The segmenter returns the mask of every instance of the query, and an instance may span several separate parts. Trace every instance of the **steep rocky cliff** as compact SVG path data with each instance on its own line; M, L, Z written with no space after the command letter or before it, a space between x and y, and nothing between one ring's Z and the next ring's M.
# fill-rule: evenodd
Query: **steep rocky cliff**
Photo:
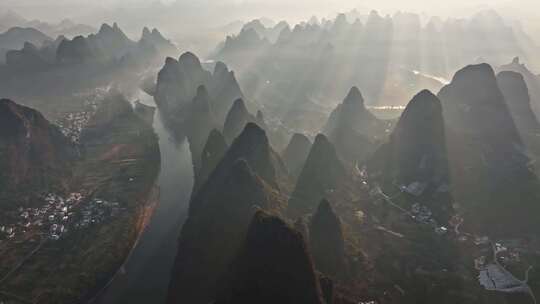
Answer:
M288 210L289 217L295 218L315 211L319 202L330 193L334 192L347 177L346 171L338 157L336 152L333 146L324 135L320 134L316 137L304 166L297 180L296 185L289 201Z
M77 156L74 148L67 138L39 112L6 99L0 99L0 193L6 190L14 192L25 189L29 192L58 182L67 172L70 161Z
M218 279L222 276L240 247L247 231L249 222L257 207L274 212L282 212L285 200L278 186L279 173L281 169L274 167L279 164L269 145L264 131L254 124L248 124L242 133L233 143L209 177L192 199L189 212L189 217L183 227L179 242L179 247L169 291L169 303L179 303L185 301L192 303L208 303L214 297L218 287Z
M216 303L221 304L231 303L240 304L256 303L310 304L324 303L318 279L302 235L279 218L259 210L254 216L249 227L245 241L226 279L226 288L219 294Z
M383 137L385 128L384 123L373 115L365 106L363 97L358 88L353 87L340 105L332 112L324 129L324 133L334 145L339 155L345 160L353 164L364 161L368 155L373 152L376 146L374 142L378 139Z
M383 174L386 180L393 181L406 185L416 182L426 183L435 187L448 182L448 163L446 145L445 128L441 104L438 98L429 91L425 90L413 97L402 114L388 142L379 149L369 164L370 170Z
M345 244L342 228L341 220L332 207L329 201L323 199L320 203L318 208L311 219L309 233L310 251L312 252L316 268L327 276L342 278L346 269Z
M282 157L288 169L290 174L294 177L298 177L302 169L307 158L312 145L311 141L307 137L302 134L294 134L286 148L282 153Z

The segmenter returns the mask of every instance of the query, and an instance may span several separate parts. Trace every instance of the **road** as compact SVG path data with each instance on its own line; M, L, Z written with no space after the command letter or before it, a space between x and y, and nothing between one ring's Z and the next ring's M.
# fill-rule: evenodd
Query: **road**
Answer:
M516 288L512 288L513 291L520 288L530 295L533 300L534 304L538 304L536 298L532 290L528 284L529 274L533 267L531 265L526 271L524 280L520 280L513 275L513 274L500 264L497 258L498 252L494 243L492 243L493 257L496 264L504 274L506 276L512 280L521 284ZM377 186L375 190L387 203L414 218L413 214L407 210L396 204L392 200L392 198L385 194L380 187ZM460 235L459 227L463 222L462 220L455 228L456 235ZM499 291L504 292L508 292L508 290L503 289L499 289ZM473 234L463 233L469 235Z
M4 281L5 281L15 272L28 260L36 253L40 250L47 241L48 240L45 236L41 241L39 245L26 256L8 272L5 276L0 279L0 287Z
M44 246L48 239L45 235L38 246L27 255L18 263L5 275L0 279L0 286L14 273L20 269L24 264L27 261L32 257ZM17 300L18 302L27 303L34 303L31 301L5 291L0 290L0 294L13 299Z
M414 215L409 211L396 204L392 201L392 198L385 194L380 187L377 186L376 191L382 196L385 201L394 207L405 213L411 217L412 218L414 218Z

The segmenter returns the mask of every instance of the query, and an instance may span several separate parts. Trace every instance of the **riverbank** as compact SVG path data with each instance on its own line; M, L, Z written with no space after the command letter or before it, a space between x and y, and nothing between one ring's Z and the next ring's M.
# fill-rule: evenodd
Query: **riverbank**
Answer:
M193 169L188 141L177 142L162 121L160 113L156 110L153 128L158 137L161 156L161 168L158 183L160 190L160 202L142 236L124 265L122 272L115 276L108 286L92 304L127 303L133 304L165 303L172 268L177 250L177 240L188 209L189 201L193 184ZM140 102L150 106L155 106L152 98L142 93L138 98Z
M140 210L137 222L137 230L138 232L137 237L129 253L124 261L113 276L110 279L93 297L85 303L95 303L103 295L118 276L125 275L125 267L127 263L130 259L137 247L146 228L150 222L153 214L155 210L159 204L159 195L160 191L158 186L156 184L150 193L147 203L139 208Z
M158 199L156 184L160 167L160 153L157 136L149 125L133 113L129 111L113 118L105 127L96 129L92 137L83 140L83 156L73 167L73 178L65 182L69 189L68 193L48 193L53 200L49 203L38 196L35 207L58 209L53 218L48 218L47 221L60 219L58 223L50 226L55 232L47 231L20 242L4 242L0 245L1 265L0 269L8 269L24 256L41 239L50 239L4 282L0 287L2 293L13 295L30 302L42 304L55 303L79 303L90 297L103 287L125 262L143 233L151 215L157 207ZM61 236L55 234L57 230L62 232ZM0 296L0 301L7 300Z

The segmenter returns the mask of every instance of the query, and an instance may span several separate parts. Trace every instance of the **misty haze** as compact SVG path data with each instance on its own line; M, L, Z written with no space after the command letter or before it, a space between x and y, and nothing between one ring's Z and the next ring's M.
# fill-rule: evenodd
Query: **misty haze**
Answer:
M403 1L247 0L1 0L0 5L0 304L149 304L536 304L540 291L540 105L540 3L536 0Z

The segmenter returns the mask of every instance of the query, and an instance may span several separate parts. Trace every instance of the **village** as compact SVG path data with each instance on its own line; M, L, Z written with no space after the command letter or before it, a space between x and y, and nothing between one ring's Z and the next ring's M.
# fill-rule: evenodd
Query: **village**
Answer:
M62 113L60 118L55 121L55 123L63 134L65 136L75 145L79 145L82 132L90 120L96 112L98 107L98 101L105 96L106 92L101 90L92 93L82 94L79 97L84 99L83 106L84 110Z
M80 112L74 112L68 113L61 119L56 122L64 136L66 136L73 144L80 145L80 138L82 131L89 121L93 114L91 111L82 111Z
M416 182L409 185L396 185L396 194L388 195L377 185L371 186L370 195L375 202L384 201L407 217L421 225L429 225L435 234L448 240L457 242L458 246L470 254L474 269L477 273L478 284L486 290L507 293L520 293L529 295L535 304L537 299L528 284L529 274L533 267L532 258L540 256L540 245L538 241L526 238L500 239L492 239L488 236L459 231L465 219L458 213L451 217L446 225L439 224L433 217L433 212L426 206L416 201L426 188L424 184ZM438 192L445 192L450 190L446 184L443 188L439 187ZM396 201L404 198L410 208ZM387 230L393 234L403 236L400 232ZM459 205L454 202L454 209L459 209Z
M83 229L87 228L93 225L97 225L117 215L124 210L118 202L112 202L98 198L87 199L80 192L74 192L65 197L59 195L54 193L48 193L42 197L43 205L39 207L31 208L26 208L20 207L15 211L8 213L4 223L0 223L0 245L12 243L17 244L25 242L35 242L47 238L53 241L57 241L67 236L71 231Z

